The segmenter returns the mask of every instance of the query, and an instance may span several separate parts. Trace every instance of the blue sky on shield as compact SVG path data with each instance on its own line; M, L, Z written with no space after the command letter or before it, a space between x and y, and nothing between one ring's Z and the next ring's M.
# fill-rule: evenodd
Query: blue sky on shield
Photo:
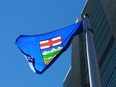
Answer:
M15 45L15 41L18 36L22 34L25 35L33 35L45 33L62 28L63 28L72 24L76 21L76 18L79 18L82 10L84 6L86 0L0 0L0 87L63 87L63 81L66 74L70 66L71 62L71 47L59 57L53 65L46 71L43 74L39 75L32 72L26 60L20 51Z

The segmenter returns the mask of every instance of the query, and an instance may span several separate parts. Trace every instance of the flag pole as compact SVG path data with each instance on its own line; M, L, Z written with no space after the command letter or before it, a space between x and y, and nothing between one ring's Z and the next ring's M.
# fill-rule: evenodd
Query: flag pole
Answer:
M83 26L85 31L86 43L86 47L87 57L88 69L89 75L90 87L101 87L101 84L99 71L97 58L96 53L95 47L93 39L93 35L92 37L93 33L93 32L90 26L89 20L89 16L90 15L86 14L84 16L83 22Z

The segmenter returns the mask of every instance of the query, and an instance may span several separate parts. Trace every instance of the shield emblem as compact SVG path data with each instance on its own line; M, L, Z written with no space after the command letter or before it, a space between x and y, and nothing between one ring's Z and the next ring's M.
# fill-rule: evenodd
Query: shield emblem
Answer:
M49 40L40 41L39 43L42 55L43 61L44 59L44 64L47 65L51 62L56 55L63 49L62 43L62 39L61 36L58 36L58 37L47 39Z

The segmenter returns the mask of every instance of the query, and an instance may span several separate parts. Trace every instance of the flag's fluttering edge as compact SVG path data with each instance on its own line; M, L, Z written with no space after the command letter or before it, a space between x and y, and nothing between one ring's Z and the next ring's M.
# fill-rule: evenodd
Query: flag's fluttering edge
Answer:
M28 61L31 69L35 72L39 74L43 73L49 66L52 66L50 65L54 63L54 62L61 54L62 53L68 48L71 43L72 40L74 36L83 32L83 29L82 22L77 22L79 23L76 23L70 26L66 27L65 28L50 32L45 34L37 35L22 35L17 38L16 43L16 44L21 51L24 55Z

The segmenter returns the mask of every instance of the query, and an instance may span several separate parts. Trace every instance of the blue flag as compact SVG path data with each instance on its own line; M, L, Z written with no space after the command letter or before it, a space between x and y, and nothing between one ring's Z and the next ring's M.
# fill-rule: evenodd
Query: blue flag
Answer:
M62 29L61 29L47 33L38 35L22 35L18 37L15 44L16 44L21 51L25 56L29 63L31 69L35 72L39 74L43 73L47 68L51 66L51 64L53 64L56 59L68 48L71 43L72 40L74 36L83 32L83 29L82 22L79 22L69 26Z

